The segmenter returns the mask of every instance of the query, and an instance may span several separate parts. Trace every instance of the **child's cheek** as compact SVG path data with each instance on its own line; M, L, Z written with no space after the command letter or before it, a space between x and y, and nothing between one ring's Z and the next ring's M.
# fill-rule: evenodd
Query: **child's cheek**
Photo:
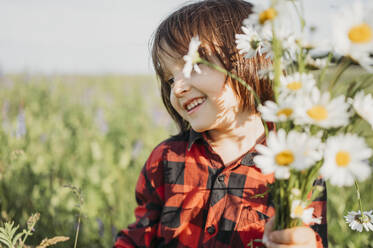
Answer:
M183 109L180 103L173 93L171 93L170 97L170 101L172 106L180 116L182 116L185 120L184 115L184 114L182 110Z

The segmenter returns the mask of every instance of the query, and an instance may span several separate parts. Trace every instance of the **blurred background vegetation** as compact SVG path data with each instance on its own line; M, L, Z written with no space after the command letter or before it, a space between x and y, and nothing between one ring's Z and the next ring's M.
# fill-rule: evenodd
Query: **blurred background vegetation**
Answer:
M1 110L0 133L0 201L1 225L7 221L13 220L22 226L31 214L37 212L41 214L40 219L35 228L35 233L28 241L28 245L38 245L43 238L61 235L70 237L70 241L56 245L60 247L73 247L79 212L79 200L66 185L78 187L82 190L83 204L81 208L82 217L78 243L78 247L111 247L118 231L134 221L133 211L135 206L134 189L141 168L151 150L160 142L171 134L176 134L176 129L162 106L155 78L148 76L50 76L20 74L16 75L1 75L0 80L0 106ZM328 186L328 209L329 239L330 247L368 248L373 246L373 232L356 233L350 230L342 217L350 210L359 210L354 188L336 188ZM360 185L365 209L373 209L373 190L370 178Z

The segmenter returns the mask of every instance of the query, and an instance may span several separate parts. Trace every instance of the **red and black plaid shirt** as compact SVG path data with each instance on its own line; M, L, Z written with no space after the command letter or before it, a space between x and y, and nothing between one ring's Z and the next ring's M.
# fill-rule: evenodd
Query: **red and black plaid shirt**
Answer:
M257 197L267 191L267 184L273 182L273 175L265 175L254 165L253 158L256 154L254 147L243 156L228 165L224 165L223 161L211 148L206 141L203 134L192 131L175 136L158 145L147 160L141 173L136 188L136 198L138 205L135 211L136 222L130 225L119 233L114 248L129 247L247 247L247 244L253 241L253 247L261 247L261 243L253 240L262 238L266 220L275 214L267 193L262 197ZM315 217L322 217L322 223L311 226L317 233L318 247L327 247L326 206L326 191L323 196L315 200L312 205ZM265 143L265 136L257 140L257 143ZM325 185L323 181L319 180L314 183Z

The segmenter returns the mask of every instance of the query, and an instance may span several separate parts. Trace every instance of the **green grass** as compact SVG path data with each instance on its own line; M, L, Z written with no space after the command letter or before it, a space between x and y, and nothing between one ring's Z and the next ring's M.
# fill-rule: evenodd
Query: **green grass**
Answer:
M134 189L141 167L154 147L176 130L161 104L157 83L151 76L29 76L25 75L10 75L0 78L0 106L1 110L0 129L0 207L2 222L13 220L17 223L25 223L29 215L39 211L41 215L34 235L28 240L30 244L38 244L43 238L61 235L70 237L69 241L58 245L58 247L72 247L75 233L79 210L77 206L78 200L66 185L72 185L81 188L84 202L82 206L82 224L77 247L111 247L116 233L134 220L133 210L135 206ZM345 188L341 189L330 186L328 208L329 238L331 247L373 247L373 232L360 234L350 231L343 218L347 211L358 209L354 188ZM366 209L373 209L373 200L372 189L370 179L361 185L363 201ZM350 74L351 79L361 73Z
M0 177L1 212L4 221L10 219L23 224L30 214L37 211L41 213L40 221L36 227L37 231L30 242L39 242L42 237L50 237L60 235L71 236L70 242L63 247L72 247L78 212L76 205L78 201L65 185L73 185L82 188L84 202L82 209L82 225L78 247L110 247L113 243L113 237L119 229L134 221L133 210L135 206L134 189L140 170L152 148L166 137L172 127L170 121L157 100L157 86L154 79L150 77L111 76L99 77L54 77L18 75L1 79L0 104L2 111L0 134ZM22 131L23 124L26 128L26 132Z

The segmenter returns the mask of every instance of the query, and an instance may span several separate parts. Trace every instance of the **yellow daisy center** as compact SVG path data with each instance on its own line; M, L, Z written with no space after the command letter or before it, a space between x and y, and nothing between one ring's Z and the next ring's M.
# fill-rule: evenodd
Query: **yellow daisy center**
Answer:
M328 116L328 112L325 108L325 107L319 105L315 105L315 106L311 108L308 110L307 111L308 116L309 116L313 119L317 121L320 121L325 120Z
M273 8L269 8L263 11L259 14L259 20L260 24L264 24L265 22L269 20L273 20L277 15L277 13L275 9Z
M360 223L361 224L368 223L370 222L370 218L366 215L357 214L354 218L354 220Z
M291 90L296 91L302 88L302 83L297 81L296 81L289 83L288 85L287 83L287 88Z
M289 117L293 112L294 111L290 108L282 108L284 109L280 109L277 113L276 115L278 116L285 115L287 117Z
M298 205L294 210L294 215L298 217L301 217L303 215L304 209L301 205Z
M354 26L349 30L348 35L349 39L354 43L366 43L372 41L373 33L372 29L368 24L364 23L362 23L362 24Z
M348 165L350 162L350 154L347 152L342 150L338 152L335 157L336 162L339 167L344 167L348 166Z
M294 157L293 153L289 150L284 150L276 155L275 158L276 163L281 166L287 166L293 162L294 161Z

